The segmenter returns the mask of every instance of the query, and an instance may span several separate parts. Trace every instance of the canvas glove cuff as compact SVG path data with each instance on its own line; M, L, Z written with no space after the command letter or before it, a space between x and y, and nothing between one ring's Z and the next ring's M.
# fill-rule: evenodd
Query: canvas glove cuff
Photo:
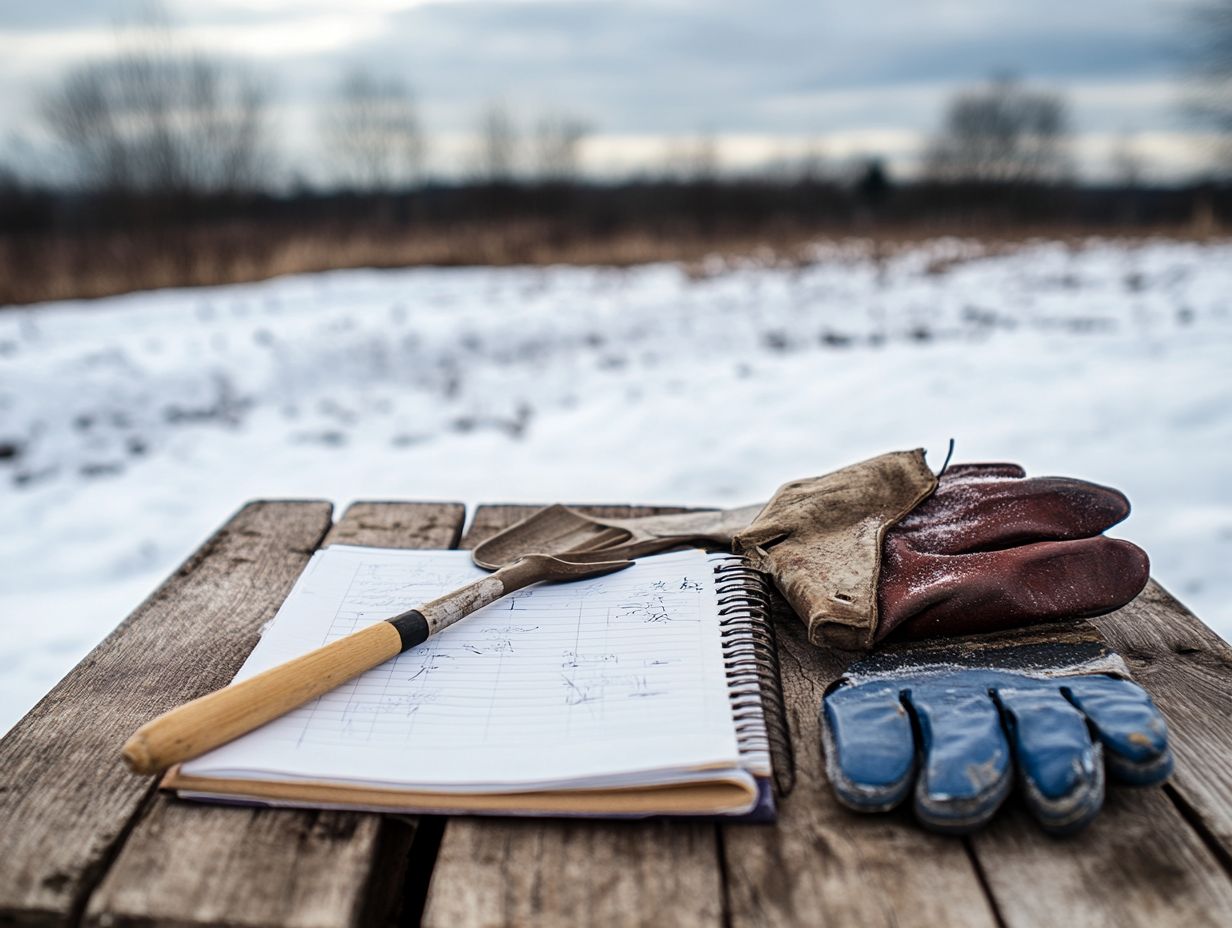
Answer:
M772 576L778 588L807 627L810 642L850 649L869 649L877 639L877 586L885 532L936 490L939 481L926 464L923 449L884 454L825 475L789 482L780 488L754 521L733 537L733 551L748 557L758 569Z

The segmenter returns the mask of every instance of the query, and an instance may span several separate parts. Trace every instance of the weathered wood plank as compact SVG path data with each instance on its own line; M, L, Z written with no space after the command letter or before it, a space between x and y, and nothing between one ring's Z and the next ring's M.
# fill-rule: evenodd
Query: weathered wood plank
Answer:
M1168 720L1177 764L1170 787L1221 849L1225 865L1232 861L1232 704L1232 648L1153 580L1142 594L1125 609L1093 621L1125 659L1137 679L1150 691Z
M172 925L300 926L308 928L382 924L396 912L415 825L414 819L345 812L256 809L197 805L160 794L135 829L87 907L88 923L99 926ZM454 504L355 503L330 533L325 542L416 548L446 548L457 544L464 516L463 506ZM226 677L233 674L255 642L251 637L231 657Z
M842 672L845 662L838 654L809 645L802 625L776 595L776 621L783 688L796 761L796 787L780 804L777 826L724 826L722 840L732 926L859 925L918 926L993 926L998 922L962 842L923 832L905 810L884 816L861 816L843 809L834 797L825 774L820 751L819 710L824 689Z
M428 893L424 921L429 926L560 925L720 925L723 915L721 879L714 826L703 824L632 822L576 822L454 818L446 824ZM462 545L469 547L535 510L534 506L480 506ZM578 507L595 514L630 516L682 510L620 507Z
M460 503L425 503L370 501L358 501L348 506L343 516L330 532L324 543L396 548L455 548L460 538L465 516L465 506Z
M149 796L154 783L128 773L120 761L119 748L139 722L226 682L244 652L252 646L258 626L272 615L329 526L332 506L324 502L250 503L221 528L147 600L70 673L0 743L0 830L5 850L0 856L0 923L66 925L74 922L82 904Z
M1063 840L1043 835L1021 803L1013 802L988 828L970 839L1003 921L1009 927L1070 925L1115 928L1134 926L1190 928L1225 926L1232 922L1232 883L1209 849L1183 819L1160 788L1136 790L1111 787L1098 820L1080 834Z
M656 822L580 822L452 819L448 820L430 885L423 924L431 926L615 926L689 926L722 924L723 900L714 826Z

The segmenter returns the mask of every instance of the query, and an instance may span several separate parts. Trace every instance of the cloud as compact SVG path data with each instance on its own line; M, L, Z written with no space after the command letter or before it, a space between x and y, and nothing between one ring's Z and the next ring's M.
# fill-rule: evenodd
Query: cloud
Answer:
M895 0L603 0L452 0L448 3L378 0L200 0L171 8L182 40L213 51L253 58L277 86L290 137L307 144L312 130L310 112L350 66L402 77L418 92L426 127L440 136L469 133L487 102L501 99L524 121L549 111L578 114L611 139L661 138L701 131L746 138L865 137L877 132L919 136L935 125L952 90L1004 70L1072 94L1076 122L1096 132L1172 131L1175 106L1164 90L1178 65L1167 38L1181 30L1179 4L1145 0L934 0L910 4ZM0 133L29 120L35 90L72 62L110 47L115 22L134 19L134 2L48 0L35 4L8 4L0 14L0 102Z
M897 0L866 0L860 4L769 0L756 4L711 0L705 3L576 2L572 1L478 2L422 5L389 17L388 30L361 44L349 58L399 70L421 90L453 128L479 100L498 96L515 103L554 99L557 105L586 112L605 127L618 132L675 131L705 127L735 131L785 131L783 101L839 91L968 82L1005 69L1054 83L1100 78L1157 76L1168 68L1167 51L1160 46L1158 18L1149 5L1090 0L1080 4L1045 1L1030 5L1004 2L903 4Z

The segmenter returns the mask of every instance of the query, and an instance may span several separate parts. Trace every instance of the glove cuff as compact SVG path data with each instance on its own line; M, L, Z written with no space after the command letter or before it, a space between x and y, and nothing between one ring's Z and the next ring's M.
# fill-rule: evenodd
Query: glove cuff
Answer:
M914 675L970 669L1001 671L1045 677L1059 677L1096 674L1132 679L1129 669L1120 655L1109 645L1095 626L1084 620L1070 620L996 632L913 640L886 645L850 664L838 682L855 682L869 678L899 675Z
M782 486L750 526L733 536L733 550L749 558L757 568L771 575L783 596L806 624L810 643L852 650L870 649L876 642L878 621L877 591L884 534L937 488L937 478L926 465L923 449L884 454L820 477L794 481Z

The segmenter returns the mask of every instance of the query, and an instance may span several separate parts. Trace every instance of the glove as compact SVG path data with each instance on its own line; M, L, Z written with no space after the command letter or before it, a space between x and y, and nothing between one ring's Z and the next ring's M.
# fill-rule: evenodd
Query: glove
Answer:
M946 469L935 492L885 533L878 590L879 622L876 637L916 638L991 631L1043 622L1105 614L1129 603L1150 579L1148 555L1130 542L1103 537L1101 533L1129 515L1129 502L1118 490L1063 477L1026 478L1022 468L1012 464L969 464Z
M941 832L968 833L988 823L1010 791L1016 767L1025 804L1047 832L1071 833L1090 823L1103 804L1106 769L1116 779L1137 786L1163 782L1173 769L1165 722L1145 690L1128 680L1128 670L1086 622L999 635L974 636L899 645L854 663L823 697L821 732L828 777L841 803L859 812L889 811L913 792L915 813L925 826Z
M935 478L919 450L882 455L832 473L783 485L750 526L733 535L733 549L769 575L808 628L811 643L854 650L869 650L892 635L899 639L981 632L1106 613L1131 601L1150 579L1146 553L1129 542L1102 537L1101 533L1129 515L1129 501L1116 490L1065 477L1026 478L1022 469L1014 464L956 465Z

